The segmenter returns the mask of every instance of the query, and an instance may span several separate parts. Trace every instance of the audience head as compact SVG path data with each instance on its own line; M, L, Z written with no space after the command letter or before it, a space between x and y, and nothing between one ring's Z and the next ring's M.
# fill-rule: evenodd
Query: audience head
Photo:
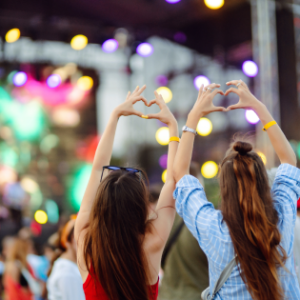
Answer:
M85 263L93 269L97 278L101 283L105 291L110 299L148 299L146 282L145 259L142 246L143 239L146 232L149 228L148 223L149 197L148 182L146 174L141 175L137 173L124 171L111 171L102 181L99 186L91 213L90 220L84 246Z
M14 237L13 243L9 252L7 255L7 261L9 261L13 262L17 261L21 262L22 265L25 266L27 265L27 257L29 249L29 245L27 240L22 239L18 237L16 237L15 239Z
M278 217L277 212L273 205L267 173L263 162L259 155L253 151L252 145L246 141L242 140L238 140L232 144L221 165L220 174L220 186L222 199L221 210L225 221L228 226L231 237L237 257L241 267L241 276L246 283L249 291L254 299L281 299L282 293L277 272L277 268L280 264L282 267L286 257L284 249L279 245L281 240L280 232L277 227Z

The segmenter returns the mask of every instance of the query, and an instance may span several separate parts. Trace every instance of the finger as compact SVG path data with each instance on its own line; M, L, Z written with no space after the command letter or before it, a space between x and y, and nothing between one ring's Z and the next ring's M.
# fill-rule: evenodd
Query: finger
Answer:
M203 83L200 87L198 95L198 98L200 98L203 92L204 87Z
M159 113L155 113L157 114L150 114L146 115L148 116L148 119L159 119L160 115L159 117Z
M137 86L132 93L133 94L134 94L139 90L139 86Z
M230 93L234 93L240 96L240 91L236 88L229 88L225 93L224 95L226 96Z
M205 87L205 91L211 92L213 89L221 87L220 86L220 84L213 83L211 84L210 84Z
M146 88L146 85L143 85L138 91L139 96Z
M148 103L146 99L142 96L138 96L134 98L133 97L133 102L132 103L134 104L140 101L144 102L145 105L148 106Z
M158 94L158 93L155 89L154 94L156 99L162 101L164 101L162 96L160 95L162 94Z
M226 111L235 110L235 109L239 109L244 108L239 104L241 103L237 103L237 104L229 106L230 107L227 107Z
M132 115L135 115L141 117L144 115L142 113L134 109L132 112Z
M153 104L157 104L158 106L158 102L157 99L155 99L151 100L148 104L148 107L152 106Z
M235 85L236 86L239 82L241 86L243 83L243 81L241 80L233 80L228 82L227 81L226 85Z
M220 106L216 107L214 107L214 111L226 111L228 110L224 107Z
M127 94L126 99L127 100L131 94L130 90Z
M224 95L224 92L222 90L218 89L215 90L211 93L214 98L217 94Z

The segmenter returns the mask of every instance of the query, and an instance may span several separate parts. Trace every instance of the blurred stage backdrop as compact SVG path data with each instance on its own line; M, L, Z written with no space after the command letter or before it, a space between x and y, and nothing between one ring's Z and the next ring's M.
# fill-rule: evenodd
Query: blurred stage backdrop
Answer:
M299 1L239 0L129 0L125 2L114 0L105 0L91 3L81 0L74 2L67 0L45 2L32 0L25 1L12 0L0 2L0 199L0 239L7 234L15 234L23 225L30 226L35 236L42 241L57 228L61 218L78 211L91 168L94 153L113 108L124 100L128 91L146 83L145 97L151 101L154 89L162 94L178 121L180 129L184 124L188 113L195 102L200 84L221 83L221 89L226 90L225 83L232 79L241 79L247 83L256 96L266 104L282 127L300 160L300 5ZM193 160L199 164L209 198L217 205L219 198L217 183L218 165L229 145L230 139L235 132L250 133L258 151L269 168L275 166L277 162L269 142L261 132L261 124L253 111L233 111L228 113L215 113L199 120L198 132L200 136L196 138ZM146 170L151 184L163 183L166 172L168 129L158 121L131 117L120 119L116 135L112 164L138 166ZM215 104L226 106L239 101L234 94L227 97L216 96ZM157 108L146 108L138 103L137 108L144 113L156 112Z

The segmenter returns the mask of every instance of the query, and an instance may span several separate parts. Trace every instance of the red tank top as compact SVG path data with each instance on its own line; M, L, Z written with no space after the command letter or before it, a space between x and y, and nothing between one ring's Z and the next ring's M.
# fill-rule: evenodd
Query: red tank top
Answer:
M95 282L91 275L89 274L86 280L83 285L83 289L85 294L86 300L110 300L106 294L100 282L97 282L97 284L95 287ZM156 284L151 286L149 286L149 295L151 300L157 300L158 294L159 277L158 280Z

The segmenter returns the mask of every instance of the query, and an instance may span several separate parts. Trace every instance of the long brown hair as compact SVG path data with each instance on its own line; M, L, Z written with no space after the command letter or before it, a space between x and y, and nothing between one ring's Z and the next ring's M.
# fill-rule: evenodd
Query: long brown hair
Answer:
M229 152L223 161L220 172L220 184L222 200L221 209L224 220L227 224L240 267L240 274L247 288L253 299L258 300L279 300L283 298L283 293L280 283L277 271L278 267L283 267L287 258L286 253L280 244L281 238L280 233L277 227L278 215L274 207L272 199L266 170L262 160L258 154L252 150L252 146L249 142L237 141L232 146Z
M144 252L142 247L143 239L148 228L148 196L147 179L142 181L136 173L120 171L113 171L100 183L94 204L91 212L90 221L84 243L84 257L86 265L92 270L92 274L101 284L109 299L120 300L142 300L149 299L148 290L147 265ZM147 178L145 174L142 175Z

